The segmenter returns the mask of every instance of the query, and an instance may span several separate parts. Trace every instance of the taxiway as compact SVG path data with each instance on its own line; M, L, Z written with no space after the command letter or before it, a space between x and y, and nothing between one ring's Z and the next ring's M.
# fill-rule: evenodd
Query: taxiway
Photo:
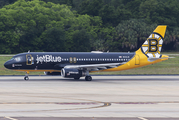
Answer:
M38 120L47 118L54 120L60 118L58 117L71 120L71 118L78 119L95 119L99 120L104 119L116 119L120 120L120 118L124 120L155 120L159 119L170 120L174 120L179 119L179 76L177 75L171 76L173 75L158 75L154 76L150 75L139 76L92 76L94 81L86 81L82 78L81 80L65 79L60 76L30 76L30 81L24 81L22 76L0 76L0 120L8 119L21 120L33 120L33 118L38 118Z

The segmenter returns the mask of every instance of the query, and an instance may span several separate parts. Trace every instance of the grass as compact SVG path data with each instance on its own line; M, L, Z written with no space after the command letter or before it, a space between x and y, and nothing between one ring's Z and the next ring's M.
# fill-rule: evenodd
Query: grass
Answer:
M110 75L114 74L119 75L124 74L129 75L140 74L144 75L151 74L179 74L179 57L179 52L175 53L174 52L170 53L161 53L164 54L173 54L168 56L172 57L176 57L175 58L171 58L168 60L158 63L151 65L146 66L139 68L137 68L129 70L113 72L100 72L90 73L93 74L101 75L106 74L112 74ZM25 75L25 72L22 72L9 70L5 68L4 69L4 64L7 60L11 59L11 56L0 56L0 75ZM44 73L42 72L31 72L30 75L44 75ZM174 54L178 54L178 55L172 55Z

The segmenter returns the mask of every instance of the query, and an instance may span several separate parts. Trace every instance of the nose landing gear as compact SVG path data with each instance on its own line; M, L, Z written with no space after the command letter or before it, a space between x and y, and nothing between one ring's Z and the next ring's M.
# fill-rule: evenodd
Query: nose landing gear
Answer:
M25 76L24 79L24 80L28 81L26 80L30 80L29 79L28 75L29 77L29 72L27 71Z

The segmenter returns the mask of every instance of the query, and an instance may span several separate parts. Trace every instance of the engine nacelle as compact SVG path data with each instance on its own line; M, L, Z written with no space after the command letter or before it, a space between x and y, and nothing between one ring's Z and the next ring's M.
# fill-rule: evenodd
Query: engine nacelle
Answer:
M81 71L83 70L73 69L63 68L61 71L61 76L69 78L79 78L83 76L85 76L85 72Z
M44 72L45 75L61 75L61 72Z

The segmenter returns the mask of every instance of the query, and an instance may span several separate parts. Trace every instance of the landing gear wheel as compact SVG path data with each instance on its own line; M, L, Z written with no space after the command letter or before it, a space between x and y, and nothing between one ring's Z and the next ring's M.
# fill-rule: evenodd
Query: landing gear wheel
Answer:
M27 71L25 76L24 79L24 80L28 81L26 80L29 80L28 74L29 76L29 71Z
M87 81L92 81L92 77L90 76L86 76L85 79Z
M78 80L80 79L80 77L76 77L73 79Z
M24 80L29 80L29 78L30 77L26 76L25 75Z

